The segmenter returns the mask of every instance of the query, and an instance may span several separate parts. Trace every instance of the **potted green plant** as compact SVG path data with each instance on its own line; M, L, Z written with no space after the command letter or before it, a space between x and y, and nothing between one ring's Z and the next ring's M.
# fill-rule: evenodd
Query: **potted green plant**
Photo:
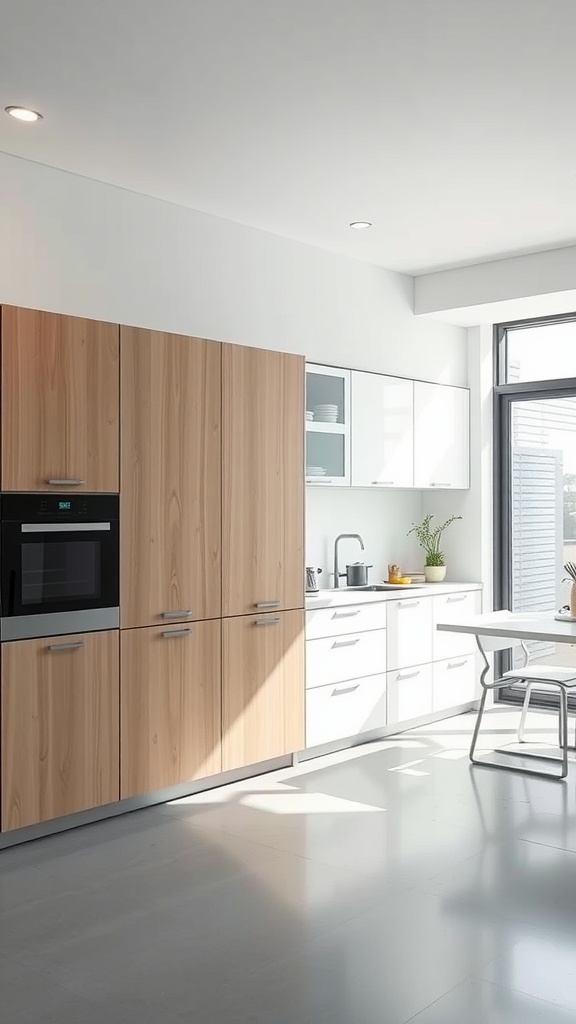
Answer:
M432 528L431 523L433 515L427 514L421 524L413 524L407 535L415 533L419 544L424 550L426 554L424 573L427 582L442 582L446 574L446 567L444 555L440 547L440 543L443 532L451 523L462 518L462 516L453 515L440 526Z

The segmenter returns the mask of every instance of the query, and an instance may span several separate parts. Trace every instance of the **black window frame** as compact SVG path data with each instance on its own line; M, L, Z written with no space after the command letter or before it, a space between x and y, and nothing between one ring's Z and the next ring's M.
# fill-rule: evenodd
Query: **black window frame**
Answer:
M507 609L511 600L511 548L510 537L511 503L510 468L511 456L511 409L513 401L569 397L576 397L576 377L507 383L508 337L512 330L576 321L576 312L556 315L510 321L494 325L493 336L493 526L494 548L493 573L493 597L495 610ZM508 689L499 691L496 699L508 703L522 703L522 692ZM510 667L510 652L501 652L496 658L496 671L500 674ZM557 699L553 696L535 696L533 702L543 707L556 707ZM576 710L576 698L572 698L573 705L572 710Z

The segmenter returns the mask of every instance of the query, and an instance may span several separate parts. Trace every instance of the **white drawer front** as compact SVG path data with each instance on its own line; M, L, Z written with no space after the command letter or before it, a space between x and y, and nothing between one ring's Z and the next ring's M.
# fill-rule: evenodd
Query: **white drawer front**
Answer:
M306 642L306 688L312 688L385 672L386 666L386 630L376 630L371 632L350 634L315 640Z
M388 601L388 630L387 665L389 670L432 662L432 598L428 597Z
M479 686L478 659L476 655L470 653L467 657L457 656L446 661L438 662L433 665L432 708L434 712L452 708L476 699L478 695Z
M360 734L386 725L386 675L380 675L364 679L353 680L309 690L306 695L306 746L310 747L327 743L333 740Z
M315 639L334 636L353 631L359 632L386 628L386 602L317 609L306 611L306 639Z
M388 724L398 723L420 717L432 713L432 665L424 665L419 667L406 669L387 673L387 718Z
M481 612L481 594L478 590L465 592L442 595L432 598L433 610L433 661L444 660L455 656L477 652L477 648L474 636L470 634L461 634L445 632L439 632L436 628L437 622L461 622Z

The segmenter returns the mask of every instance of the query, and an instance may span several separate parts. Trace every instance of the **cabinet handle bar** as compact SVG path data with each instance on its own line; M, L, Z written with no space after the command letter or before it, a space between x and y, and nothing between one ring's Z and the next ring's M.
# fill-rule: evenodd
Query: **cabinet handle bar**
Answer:
M165 611L161 614L164 619L170 619L184 617L188 617L192 615L192 610L186 609L181 610Z
M52 652L54 651L75 650L84 648L85 645L83 641L79 641L77 642L69 642L53 644L48 644L48 650Z
M60 479L54 478L50 478L46 480L47 484L55 486L81 486L86 482L82 479L76 478L66 478Z
M271 608L276 608L280 604L280 600L265 600L267 601L256 602L254 606L258 609Z
M356 645L359 641L359 638L349 640L345 641L334 641L331 648L336 648L352 646Z
M162 636L165 638L181 637L184 636L189 635L193 632L191 628L184 628L182 629L178 629L166 631L162 631Z
M255 619L254 624L257 626L267 626L276 624L280 622L280 616L268 616L264 618Z

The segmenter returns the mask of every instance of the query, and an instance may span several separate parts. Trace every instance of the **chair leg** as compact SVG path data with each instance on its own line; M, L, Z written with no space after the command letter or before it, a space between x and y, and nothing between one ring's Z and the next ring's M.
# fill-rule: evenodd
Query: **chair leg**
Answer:
M560 777L561 779L565 778L568 772L568 735L567 692L564 688L560 688L560 729L562 757L562 771Z
M474 755L485 707L488 694L488 690L483 688L483 690L476 721L469 753L469 758L472 763L478 763L475 759Z
M518 742L520 743L524 742L524 735L526 719L529 705L532 687L531 683L527 681L525 694L520 721L518 729Z

